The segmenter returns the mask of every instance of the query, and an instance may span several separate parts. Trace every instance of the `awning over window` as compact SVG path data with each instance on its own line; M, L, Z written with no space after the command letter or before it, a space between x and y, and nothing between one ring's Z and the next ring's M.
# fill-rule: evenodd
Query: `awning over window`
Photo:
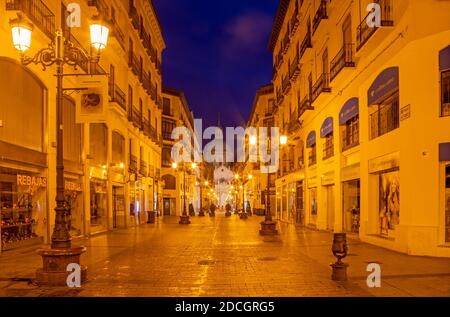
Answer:
M385 97L399 89L399 68L397 67L386 68L382 73L380 73L371 86L368 91L368 104L369 106L380 103Z
M340 112L339 117L339 124L341 125L345 125L347 121L355 117L359 114L359 99L357 98L351 98L345 103Z
M315 131L311 131L308 135L307 139L306 144L308 148L313 147L316 143L316 133Z
M444 49L440 51L439 55L439 59L440 71L450 69L450 45Z
M439 145L439 161L450 161L450 143L442 143L440 144Z
M326 137L333 132L333 118L331 117L327 117L329 118L325 119L322 125L320 133L321 138L325 138Z

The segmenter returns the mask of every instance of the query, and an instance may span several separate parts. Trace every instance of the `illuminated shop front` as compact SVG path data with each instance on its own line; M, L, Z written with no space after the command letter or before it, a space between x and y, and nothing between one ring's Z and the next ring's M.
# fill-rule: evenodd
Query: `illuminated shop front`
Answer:
M32 173L10 168L0 168L0 197L1 219L1 247L3 251L43 242L43 238L47 235L47 179L43 173Z
M93 234L106 231L108 228L108 215L107 200L108 196L107 188L107 184L106 180L100 179L96 179L92 178L90 181L90 233Z
M84 221L85 217L84 212L84 200L82 182L81 177L78 179L65 179L65 195L66 201L71 212L70 216L69 227L71 237L79 237L84 235Z

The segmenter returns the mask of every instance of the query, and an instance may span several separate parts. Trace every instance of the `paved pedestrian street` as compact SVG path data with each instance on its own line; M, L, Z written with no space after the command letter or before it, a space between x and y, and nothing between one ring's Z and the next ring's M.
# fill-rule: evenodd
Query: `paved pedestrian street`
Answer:
M119 230L74 242L88 247L81 261L88 266L89 281L77 289L61 288L41 288L28 281L34 278L34 270L41 266L41 259L32 248L6 252L0 254L0 296L195 296L374 296L450 296L450 259L408 256L357 241L349 238L349 255L344 261L350 264L348 282L335 282L331 280L331 270L329 264L335 260L331 252L332 233L281 224L279 237L261 237L258 233L261 217L252 216L247 220L241 220L236 214L227 219L223 213L217 213L216 217L191 217L192 225L179 225L176 217L159 218L156 224L143 225L136 228ZM381 288L368 288L366 282L367 276L366 265L375 262L382 264Z

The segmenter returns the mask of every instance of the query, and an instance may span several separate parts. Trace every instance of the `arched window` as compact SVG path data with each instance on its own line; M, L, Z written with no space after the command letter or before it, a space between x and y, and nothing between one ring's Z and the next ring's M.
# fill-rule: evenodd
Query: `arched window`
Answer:
M0 115L3 125L0 129L0 140L12 144L38 151L43 151L44 110L46 105L47 91L42 82L33 74L21 65L14 61L9 59L1 58L0 61L0 78L0 98L1 102L0 111Z
M165 185L164 189L169 190L175 190L176 188L176 179L173 175L167 174L162 177L163 182L164 180Z

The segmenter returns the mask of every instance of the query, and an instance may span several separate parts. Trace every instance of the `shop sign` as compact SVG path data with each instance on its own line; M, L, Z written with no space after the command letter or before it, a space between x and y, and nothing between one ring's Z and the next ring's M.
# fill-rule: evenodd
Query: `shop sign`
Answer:
M317 187L317 177L315 176L308 179L308 181L307 186L308 184L308 188L312 188Z
M73 182L71 181L67 181L66 179L65 184L65 190L70 191L83 192L82 187L80 183Z
M329 172L322 175L321 180L323 186L332 185L335 183L334 176L334 172Z
M28 186L37 188L42 187L46 187L47 183L47 181L46 177L17 174L17 185L22 186Z
M406 106L400 109L400 121L403 121L410 118L411 116L411 106L409 105Z
M369 173L377 173L383 171L388 170L399 167L399 153L397 152L395 153L389 154L369 161Z

